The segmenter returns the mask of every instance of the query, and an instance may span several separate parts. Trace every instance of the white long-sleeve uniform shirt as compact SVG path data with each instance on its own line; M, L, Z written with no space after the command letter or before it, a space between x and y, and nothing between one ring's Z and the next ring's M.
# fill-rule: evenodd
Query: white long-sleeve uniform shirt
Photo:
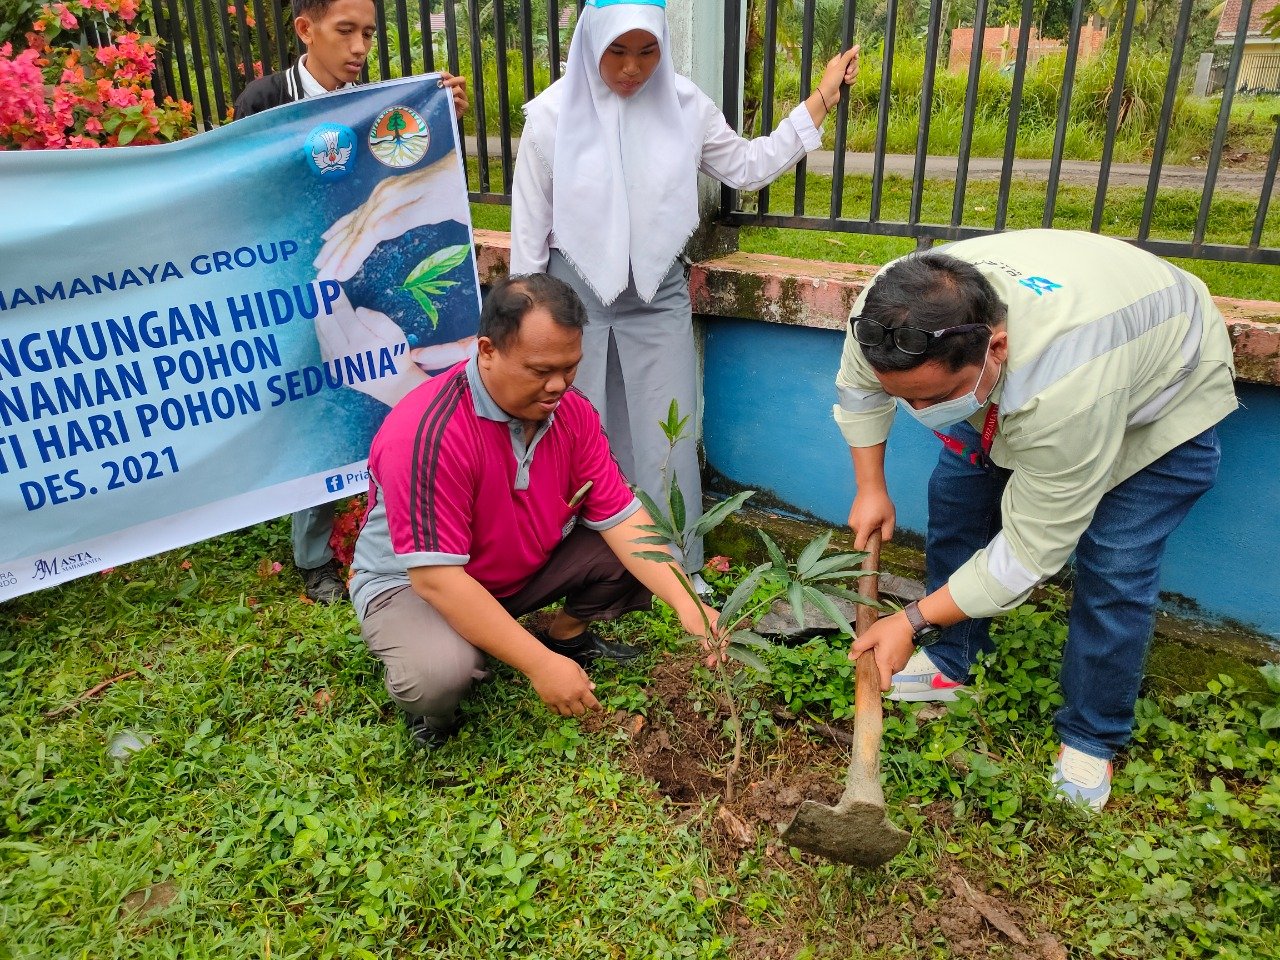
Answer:
M714 102L687 78L676 75L676 86L686 127L693 141L698 170L733 189L760 190L796 164L806 153L820 147L821 137L803 103L792 111L772 134L747 141L731 128ZM516 161L512 194L510 271L512 275L545 272L551 247L555 245L552 227L552 211L556 196L553 182L550 144L539 144L536 135L526 127ZM557 82L543 94L552 106L558 105ZM571 185L560 185L562 202L573 202Z

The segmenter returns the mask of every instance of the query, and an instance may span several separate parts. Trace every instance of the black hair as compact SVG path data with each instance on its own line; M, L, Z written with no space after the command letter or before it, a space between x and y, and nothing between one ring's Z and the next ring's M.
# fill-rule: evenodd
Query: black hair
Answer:
M894 263L874 280L858 318L872 320L888 328L908 326L930 331L966 324L982 324L993 328L1005 320L1007 309L988 280L972 264L943 253L920 253L907 256ZM939 362L954 371L982 361L990 340L990 332L974 330L930 340L924 354L914 355L899 350L888 336L876 346L859 344L867 360L876 371L885 372L910 370L928 362Z
M504 279L492 287L485 299L479 322L478 336L488 338L498 350L503 350L517 335L524 316L533 309L541 307L546 310L557 324L580 331L588 321L586 310L573 288L563 281L547 274L528 274Z
M291 4L292 15L294 19L299 17L306 16L314 22L318 22L324 17L334 0L294 0Z

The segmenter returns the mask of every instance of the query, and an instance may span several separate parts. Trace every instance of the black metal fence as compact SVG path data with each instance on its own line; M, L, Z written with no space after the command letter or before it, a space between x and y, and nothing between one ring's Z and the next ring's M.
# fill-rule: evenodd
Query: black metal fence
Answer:
M520 106L559 77L562 56L583 0L374 0L378 35L362 79L369 82L443 70L468 77L472 108L460 127L477 160L467 166L473 201L508 203L514 160L512 121L518 122ZM193 103L198 124L206 130L229 120L236 96L257 76L285 68L302 54L287 0L154 0L155 32L163 41L155 75L156 92Z
M790 202L780 203L765 190L753 203L734 191L723 191L722 218L730 224L801 228L913 238L922 245L985 234L1009 228L1010 205L1027 66L1030 29L1036 18L1035 0L1023 0L993 212L965 203L969 189L984 34L989 14L989 0L976 0L973 39L953 174L941 179L925 176L943 34L941 16L946 0L932 0L923 49L925 63L918 94L918 125L910 179L910 195L903 216L885 216L886 166L890 113L897 105L892 87L900 0L885 0L879 92L868 196L848 203L846 166L856 155L847 152L850 114L847 98L837 108L830 178L819 179L826 202L817 211L808 191L816 181L804 162L798 167ZM1256 181L1257 204L1246 242L1211 242L1208 232L1238 82L1252 0L1243 0L1204 171L1203 189L1193 223L1184 238L1153 237L1153 220L1162 197L1162 170L1180 96L1180 83L1194 0L1181 0L1147 171L1145 193L1136 231L1128 239L1158 254L1280 265L1280 240L1267 215L1280 155L1280 116L1274 117L1269 156ZM1107 98L1088 229L1115 235L1107 209L1115 143L1123 115L1134 105L1125 95L1125 76L1134 47L1134 27L1139 0L1128 0L1113 46L1115 67L1111 95ZM1039 226L1062 225L1059 206L1085 2L1076 0L1070 21L1050 157L1036 181L1044 192ZM764 0L763 59L759 127L766 130L774 121L775 86L779 73L778 0ZM799 93L810 89L815 70L811 28L816 0L804 0L805 30L799 55ZM745 4L740 0L727 0L725 42L730 52L738 50ZM951 192L950 216L930 222L922 216L926 192ZM742 57L726 56L725 90L743 90ZM848 47L854 40L855 2L844 4L840 48ZM726 112L732 124L741 122L732 99Z
M908 0L887 0L862 68L880 79L854 120L847 95L837 108L824 149L772 189L749 195L723 190L721 217L726 224L798 228L909 238L922 245L1024 226L1074 226L1124 236L1109 206L1117 137L1140 109L1147 112L1150 135L1140 213L1127 238L1157 254L1280 265L1280 226L1269 210L1280 154L1280 115L1272 119L1261 165L1242 188L1236 170L1229 203L1218 192L1253 0L1243 0L1210 139L1193 216L1165 216L1171 194L1164 175L1171 130L1185 106L1185 55L1194 0L1181 0L1153 124L1154 94L1146 102L1129 91L1127 72L1137 60L1134 38L1140 0L1128 0L1106 53L1109 94L1101 98L1075 90L1085 57L1080 42L1087 9L1084 0L1074 2L1052 106L1048 107L1051 142L1045 159L1015 182L1027 85L1031 26L1036 18L1036 0L1023 0L1014 56L999 74L1007 87L1007 118L994 140L987 117L983 144L976 141L980 86L989 80L982 53L991 0L976 0L969 64L963 78L949 78L944 66L951 33L942 25L946 0L931 0L922 41L899 29L900 15ZM460 124L468 150L467 175L473 201L509 203L521 106L557 78L581 0L374 0L379 33L366 73L371 81L442 69L468 76L472 109ZM155 0L156 32L166 40L156 79L161 91L191 101L206 129L225 120L236 95L257 73L282 69L300 52L283 0ZM724 11L726 118L741 130L745 112L749 134L771 129L783 110L809 93L821 70L820 13L831 14L832 0L725 0ZM1072 125L1082 110L1091 115L1087 166L1094 193L1082 218L1078 189L1061 187L1068 169L1080 176L1080 132ZM836 6L839 36L824 40L845 49L855 38L856 0ZM945 170L936 172L928 151L940 132L948 134ZM945 112L934 91L963 83L962 102ZM906 95L899 81L904 70L918 70L918 84ZM1033 194L1037 223L1027 223L1027 190ZM904 115L912 143L902 149ZM783 18L795 36L782 37ZM1240 214L1241 195L1252 209Z

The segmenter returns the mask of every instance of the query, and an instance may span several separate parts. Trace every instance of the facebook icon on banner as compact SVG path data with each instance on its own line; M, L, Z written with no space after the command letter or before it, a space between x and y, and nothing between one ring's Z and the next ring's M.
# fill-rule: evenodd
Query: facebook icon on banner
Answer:
M325 480L326 487L329 492L338 492L342 490L345 484L342 474L327 476Z

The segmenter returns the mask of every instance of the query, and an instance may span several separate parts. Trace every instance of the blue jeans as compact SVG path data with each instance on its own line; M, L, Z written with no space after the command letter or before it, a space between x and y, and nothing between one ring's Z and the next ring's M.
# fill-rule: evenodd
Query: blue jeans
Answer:
M1177 528L1198 498L1214 484L1220 459L1220 446L1215 427L1175 448L1104 495L1075 552L1075 581L1060 679L1065 701L1054 722L1061 741L1091 756L1108 759L1128 742L1154 623L1159 584L1159 570L1168 537ZM1000 499L1011 473L994 466L977 466L943 448L929 482L929 521L925 556L928 591L939 589L959 567L994 537L1001 527ZM932 661L948 678L965 681L979 655L992 649L988 620L966 620L943 631L941 639L927 650ZM948 432L973 449L981 443L976 430L964 422Z

